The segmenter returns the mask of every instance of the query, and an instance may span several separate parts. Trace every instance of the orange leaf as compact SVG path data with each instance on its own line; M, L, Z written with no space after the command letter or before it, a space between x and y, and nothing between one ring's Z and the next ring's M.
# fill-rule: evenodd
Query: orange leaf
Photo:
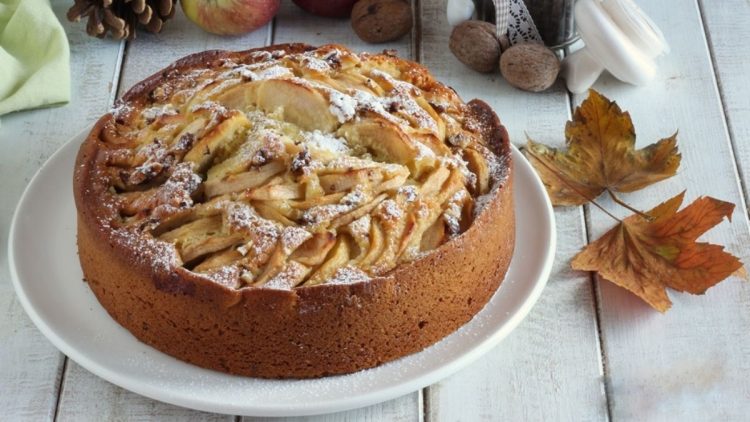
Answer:
M696 242L697 238L722 221L724 217L730 218L734 208L734 204L707 197L701 197L678 212L684 197L684 191L646 213L652 217L651 221L636 215L627 218L600 238L583 249L571 262L573 269L597 272L600 276L632 292L661 312L668 310L671 304L666 292L666 287L694 294L701 294L734 273L742 272L743 266L737 258L726 252L722 246Z
M641 149L635 150L635 132L629 113L621 111L617 104L591 89L588 98L576 109L573 119L567 123L565 131L567 150L558 150L529 139L525 152L541 177L554 205L581 205L597 197L606 189L621 192L632 192L674 175L680 163L681 158L676 145L676 134Z

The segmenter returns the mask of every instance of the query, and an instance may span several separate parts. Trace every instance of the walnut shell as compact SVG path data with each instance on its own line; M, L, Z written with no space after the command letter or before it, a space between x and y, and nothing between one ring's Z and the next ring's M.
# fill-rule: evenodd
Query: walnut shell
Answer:
M465 65L479 72L491 72L497 69L497 65L501 52L501 44L495 34L495 25L488 22L474 20L463 22L455 27L452 32L450 38L449 47L452 53Z
M557 56L548 48L541 44L533 43L522 43L512 46L502 53L500 60L500 68L502 76L507 80L510 85L523 90L534 92L544 91L554 83L560 70L560 62Z
M351 17L351 25L358 37L364 41L371 43L382 43L395 40L410 32L412 25L412 9L409 2L402 0L360 0L353 6Z

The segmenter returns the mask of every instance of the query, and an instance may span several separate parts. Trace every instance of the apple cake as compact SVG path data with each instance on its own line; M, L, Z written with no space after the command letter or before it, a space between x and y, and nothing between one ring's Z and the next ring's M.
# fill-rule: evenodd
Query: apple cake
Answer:
M386 51L381 54L354 53L339 45L286 44L240 52L208 51L185 57L130 89L109 113L101 117L79 149L74 177L79 257L87 283L110 315L141 341L181 360L227 373L274 378L308 378L359 371L421 350L457 330L479 312L498 288L510 263L515 237L510 150L507 133L492 110L481 100L464 103L452 89L436 81L425 68Z

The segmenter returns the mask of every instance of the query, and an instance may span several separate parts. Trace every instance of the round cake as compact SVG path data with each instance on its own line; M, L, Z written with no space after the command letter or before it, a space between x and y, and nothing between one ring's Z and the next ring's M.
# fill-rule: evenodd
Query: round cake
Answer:
M436 81L426 68L385 51L381 54L354 53L339 45L286 44L239 52L209 51L185 57L130 89L97 123L79 150L74 177L79 256L86 281L108 313L139 340L186 362L228 373L271 378L308 378L351 372L375 366L421 350L457 330L482 309L500 285L513 253L515 231L510 150L507 133L490 107L477 99L465 104L452 89Z

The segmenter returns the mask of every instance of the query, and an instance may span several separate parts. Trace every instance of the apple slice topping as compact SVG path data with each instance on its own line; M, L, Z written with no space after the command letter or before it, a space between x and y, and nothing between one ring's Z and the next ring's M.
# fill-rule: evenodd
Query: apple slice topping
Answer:
M233 289L246 287L286 289L332 282L357 282L386 273L402 262L413 260L466 231L473 220L474 198L489 192L496 178L497 160L466 122L466 109L455 94L422 74L403 68L388 55L355 55L336 45L294 54L270 52L238 53L217 61L216 68L194 69L168 83L159 84L147 104L123 114L134 122L128 127L124 116L102 138L113 140L103 157L113 194L118 198L123 224L173 245L187 268Z

